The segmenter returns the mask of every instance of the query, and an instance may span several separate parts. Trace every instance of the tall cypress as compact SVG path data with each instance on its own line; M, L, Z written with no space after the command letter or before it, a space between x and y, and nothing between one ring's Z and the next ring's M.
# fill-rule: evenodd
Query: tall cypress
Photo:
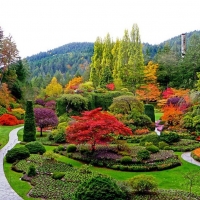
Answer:
M25 120L24 127L23 141L25 142L29 142L37 140L36 139L36 130L35 119L33 109L33 105L32 101L28 100L26 106Z

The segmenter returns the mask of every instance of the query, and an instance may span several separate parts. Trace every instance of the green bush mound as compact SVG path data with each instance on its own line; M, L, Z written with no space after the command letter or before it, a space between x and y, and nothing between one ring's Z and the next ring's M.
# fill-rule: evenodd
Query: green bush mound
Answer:
M137 159L141 161L144 160L146 160L150 158L150 154L148 150L144 149L139 151L138 151L137 155Z
M15 161L25 159L29 157L30 155L30 154L29 150L25 147L21 147L17 148L14 148L10 150L9 149L6 155L6 161L9 163L14 163Z
M65 176L65 172L54 172L52 176L52 178L56 180L59 179L59 180L63 178Z
M25 146L29 151L31 154L38 154L38 153L42 155L42 154L46 152L46 150L44 146L42 145L43 144L37 141L32 141L34 142L30 142L25 145Z
M36 174L36 169L34 165L30 165L28 171L28 176L31 177L35 176Z
M140 174L142 175L139 175L135 176L128 180L128 182L130 186L134 191L134 192L143 194L153 192L151 191L156 191L158 186L157 185L156 181L154 177L150 175Z
M74 196L74 200L122 200L126 199L126 195L124 193L117 185L114 181L107 177L101 176L96 176L81 184L77 189Z
M171 144L175 142L178 142L180 139L180 137L177 133L173 132L166 133L164 132L165 133L162 132L160 136L160 140L165 142L169 144Z
M129 156L123 156L121 159L121 163L124 164L131 164L132 162L132 158Z
M75 152L77 148L76 145L72 144L71 144L67 146L67 151L68 153Z
M158 146L158 145L160 141L160 137L156 134L151 134L147 135L140 140L140 146L145 146L146 141L147 142L151 142L153 145Z
M159 152L159 148L157 146L153 145L148 145L147 147L146 145L146 150L150 151L151 153L155 153Z

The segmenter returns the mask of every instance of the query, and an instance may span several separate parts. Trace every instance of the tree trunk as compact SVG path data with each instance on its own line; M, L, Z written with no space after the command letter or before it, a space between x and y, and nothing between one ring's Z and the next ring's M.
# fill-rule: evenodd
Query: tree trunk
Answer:
M42 127L40 127L40 137L44 136L42 134Z

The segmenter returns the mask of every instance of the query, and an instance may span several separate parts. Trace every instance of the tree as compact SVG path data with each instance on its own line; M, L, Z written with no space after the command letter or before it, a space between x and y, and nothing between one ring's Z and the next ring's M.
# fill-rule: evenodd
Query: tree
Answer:
M73 90L78 89L79 85L83 82L83 80L81 76L77 77L75 77L71 80L69 82L66 86L65 90L69 90L72 89Z
M151 84L151 83L149 84L140 86L140 88L136 90L136 94L138 95L139 99L145 101L146 103L150 102L154 102L158 100L160 97L161 92L160 91L157 85L155 84Z
M154 63L151 61L149 61L147 66L144 67L144 79L146 83L157 83L157 78L156 73L158 68L158 64Z
M56 97L62 93L63 91L62 85L58 83L56 77L53 77L49 85L47 85L47 86L45 90L45 91L48 96L52 96Z
M36 125L40 127L40 136L42 136L42 129L49 126L53 126L51 127L57 126L58 123L58 119L54 111L50 109L46 108L36 108L34 109L34 113L36 124Z
M96 144L106 144L114 139L112 134L114 134L131 135L132 133L130 129L126 127L123 123L119 122L116 118L107 112L105 111L100 111L103 109L99 108L90 111L86 111L82 112L82 116L75 116L71 117L76 121L67 127L66 132L66 137L68 142L76 144L87 143L91 145L92 152L93 151L95 151Z
M7 84L6 83L2 83L4 84L0 85L0 106L2 106L6 108L9 108L10 107L10 103L16 102L15 101L13 97L12 97L10 93L11 93L8 88Z
M28 100L30 101L27 101L26 105L26 109L25 118L23 139L24 142L28 142L35 141L36 139L36 134L35 119L33 109L33 105L32 101Z

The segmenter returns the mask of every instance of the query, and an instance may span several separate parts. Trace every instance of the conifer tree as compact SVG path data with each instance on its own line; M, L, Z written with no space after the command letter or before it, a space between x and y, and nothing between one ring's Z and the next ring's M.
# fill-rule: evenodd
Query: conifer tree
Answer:
M24 142L28 142L35 141L36 139L36 132L35 119L33 109L33 105L32 101L28 100L30 101L27 101L26 106L26 110L24 124L24 129L23 140Z
M90 81L95 82L94 86L96 87L99 86L100 82L100 78L102 69L102 62L103 46L102 39L99 37L98 36L94 44L94 53L91 60L91 66L90 64L91 70L90 77Z

